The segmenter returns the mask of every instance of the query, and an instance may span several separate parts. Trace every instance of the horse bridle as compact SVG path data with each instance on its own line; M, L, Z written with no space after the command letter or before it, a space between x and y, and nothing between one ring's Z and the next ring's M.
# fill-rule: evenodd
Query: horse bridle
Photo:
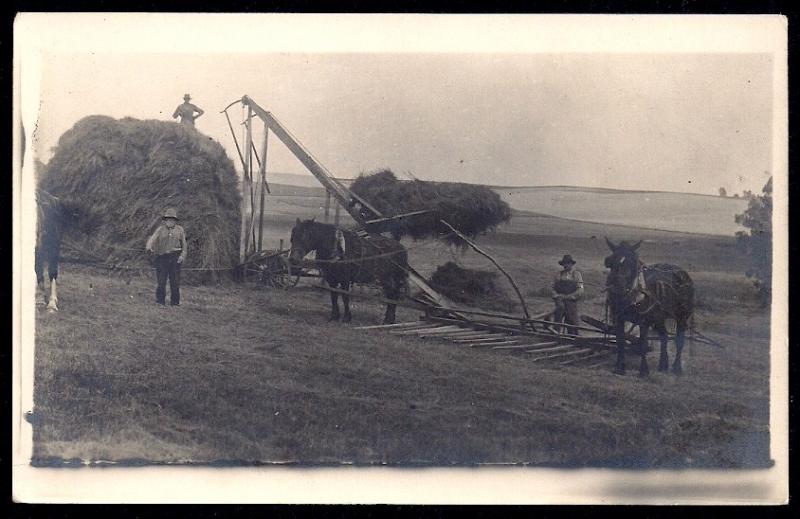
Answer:
M650 312L656 305L660 306L657 300L642 284L643 271L646 269L645 265L637 259L637 266L630 287L622 291L616 292L624 302L625 308L632 308L640 315L644 315ZM637 300L637 296L630 296L636 292L644 298L649 298L652 302L650 306L644 311L638 311L637 306L642 299ZM605 289L613 294L614 292L608 290L609 286Z

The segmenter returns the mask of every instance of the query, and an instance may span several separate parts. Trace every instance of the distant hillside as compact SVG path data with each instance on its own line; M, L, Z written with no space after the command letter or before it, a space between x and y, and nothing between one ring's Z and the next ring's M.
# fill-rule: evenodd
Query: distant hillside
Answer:
M744 199L688 193L625 190L602 188L587 188L572 186L509 186L505 187L491 186L515 211L582 221L673 231L718 235L731 235L744 228L735 223L734 216L746 209L747 203ZM282 173L269 173L270 185L274 196L290 197L323 198L326 192L313 176Z
M742 212L747 207L747 201L740 199L681 193L644 191L629 191L593 188L558 187L494 188L514 209L542 213L564 218L609 224L614 224L675 231L719 235L731 235L743 228L734 222L735 215Z

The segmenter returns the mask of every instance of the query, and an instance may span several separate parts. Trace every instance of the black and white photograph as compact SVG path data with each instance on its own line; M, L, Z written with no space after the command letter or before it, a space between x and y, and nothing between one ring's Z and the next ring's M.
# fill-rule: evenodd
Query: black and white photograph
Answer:
M14 69L14 499L27 502L206 502L780 504L788 501L788 223L786 19L780 16L264 15L22 13L16 18Z

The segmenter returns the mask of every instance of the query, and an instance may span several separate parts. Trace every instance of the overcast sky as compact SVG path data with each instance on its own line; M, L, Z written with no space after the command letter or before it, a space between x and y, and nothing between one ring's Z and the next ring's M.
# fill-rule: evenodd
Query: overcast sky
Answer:
M60 136L82 117L94 114L168 120L186 92L207 113L196 122L199 130L222 143L234 161L237 155L221 108L246 93L278 118L335 176L348 177L386 166L399 173L410 171L419 178L511 185L571 185L692 192L714 194L721 185L731 192L760 190L771 170L772 64L768 54L325 54L68 54L47 56L43 64L41 111L35 137L40 156L46 163ZM309 174L273 137L269 151L269 170ZM235 124L243 119L238 107L231 111Z

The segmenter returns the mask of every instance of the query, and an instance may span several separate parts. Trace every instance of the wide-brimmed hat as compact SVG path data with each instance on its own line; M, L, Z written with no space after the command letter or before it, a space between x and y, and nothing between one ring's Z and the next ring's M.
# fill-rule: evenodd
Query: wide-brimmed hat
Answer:
M576 264L576 261L570 256L572 255L566 254L568 255L564 255L562 259L558 262L560 265L565 266L569 264Z
M168 208L165 212L163 216L164 219L169 218L173 218L177 220L178 218L176 210L172 208Z
M188 93L183 96L184 101L185 100L191 100L191 97L189 93L188 95Z

